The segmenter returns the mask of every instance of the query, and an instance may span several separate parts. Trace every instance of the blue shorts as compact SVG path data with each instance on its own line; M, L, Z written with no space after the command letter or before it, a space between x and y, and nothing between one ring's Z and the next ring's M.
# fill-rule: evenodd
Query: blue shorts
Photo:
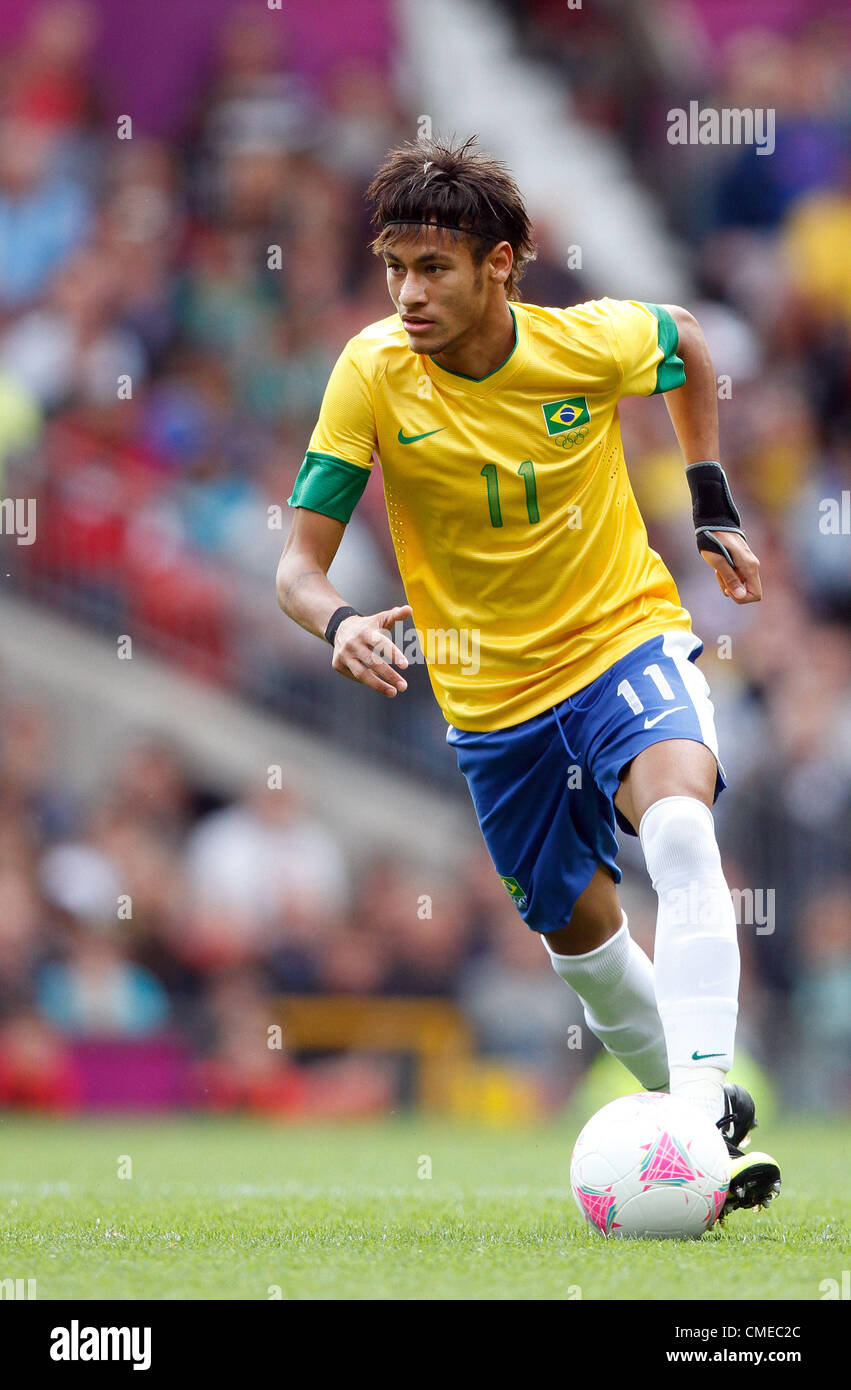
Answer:
M494 865L525 922L532 929L544 933L564 927L599 863L605 865L616 883L622 878L616 863L616 820L627 833L636 834L612 804L625 768L635 756L650 745L675 738L702 742L718 757L713 708L706 679L694 663L704 646L692 633L676 630L644 642L586 687L553 708L519 724L492 732L468 732L449 726L446 741L456 749L459 766L468 783L481 829ZM719 761L715 798L727 783Z

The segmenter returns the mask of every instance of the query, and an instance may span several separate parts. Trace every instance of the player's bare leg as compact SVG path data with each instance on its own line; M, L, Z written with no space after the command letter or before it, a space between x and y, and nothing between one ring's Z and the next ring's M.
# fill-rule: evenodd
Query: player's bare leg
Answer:
M585 890L577 900L567 925L542 937L555 970L576 993L583 1003L587 1025L613 1055L623 1062L645 1088L661 1090L668 1086L668 1069L664 1034L656 1003L652 964L638 945L632 940L613 880L605 868L598 866Z
M619 930L622 924L622 909L614 882L610 874L602 866L598 866L587 887L577 900L569 921L563 928L547 934L546 940L552 951L565 956L577 956L590 952L604 944Z

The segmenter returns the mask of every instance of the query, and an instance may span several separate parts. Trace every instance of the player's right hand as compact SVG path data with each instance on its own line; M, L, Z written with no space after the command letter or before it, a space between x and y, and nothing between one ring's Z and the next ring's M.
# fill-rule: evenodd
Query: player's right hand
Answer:
M715 570L718 583L722 593L740 605L760 601L762 597L759 562L742 535L719 528L716 533L734 560L735 568L731 567L722 556L712 551L702 550L701 554L705 561Z
M407 682L389 662L404 669L408 666L408 660L389 638L388 631L396 622L413 616L411 606L404 605L370 616L354 615L346 618L340 623L335 636L332 666L335 671L392 698L407 689Z

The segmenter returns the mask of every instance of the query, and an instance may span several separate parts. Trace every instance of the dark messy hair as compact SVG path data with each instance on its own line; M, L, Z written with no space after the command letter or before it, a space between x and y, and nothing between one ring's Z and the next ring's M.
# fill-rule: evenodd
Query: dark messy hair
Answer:
M527 264L536 258L531 226L519 189L505 166L476 149L477 136L459 145L432 139L419 139L390 150L368 189L365 197L374 210L372 220L379 233L371 244L374 252L380 255L401 235L426 236L427 228L420 224L432 221L463 229L444 233L454 241L467 241L475 265L480 265L490 250L501 240L510 243L514 256L513 268L505 287L508 299L518 298L517 287Z

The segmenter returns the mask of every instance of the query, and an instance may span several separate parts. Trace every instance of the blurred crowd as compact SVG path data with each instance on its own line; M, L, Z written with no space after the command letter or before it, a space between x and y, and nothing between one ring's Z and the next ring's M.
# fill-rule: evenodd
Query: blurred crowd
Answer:
M391 307L372 254L362 188L388 146L417 132L385 64L353 56L316 82L287 43L286 14L224 5L210 31L207 70L187 94L186 115L168 132L120 122L96 59L98 11L77 0L34 6L31 21L0 53L0 494L38 498L38 544L2 543L8 585L113 634L121 633L289 718L346 738L463 793L423 671L393 706L330 676L325 648L279 616L273 572L289 526L286 503L333 363L345 340ZM724 28L708 4L564 6L534 0L511 8L520 45L551 65L576 113L619 139L668 224L688 245L697 293L690 307L706 330L718 374L723 456L765 577L765 602L741 611L724 602L696 554L681 463L662 401L625 401L621 416L631 476L651 533L703 638L730 786L717 811L731 883L775 896L771 932L743 923L749 1046L822 1105L848 1102L851 1080L851 174L848 21L831 4L761 3L758 35L733 5ZM481 1047L521 1058L545 1054L554 1073L574 1004L523 927L482 851L456 882L425 886L404 866L350 864L315 810L278 791L223 806L192 782L176 750L140 741L91 805L76 805L65 787L51 719L6 697L0 732L0 1101L43 1087L58 1103L80 1093L68 1040L100 1033L182 1037L198 1061L198 1097L272 1097L275 1105L383 1104L396 1083L378 1063L337 1077L333 1057L311 1069L257 1044L276 992L412 994L452 997L470 1016ZM366 612L402 600L377 477L372 477L331 572L340 591ZM696 97L703 106L775 107L776 152L668 145L665 112ZM541 252L521 287L529 302L568 304L608 291ZM653 902L638 894L633 928L650 942ZM420 894L434 894L432 917L417 917ZM115 916L123 894L133 915Z
M82 804L55 770L59 728L41 709L9 699L2 707L0 750L0 1102L74 1106L86 1097L91 1071L78 1043L169 1038L197 1061L185 1086L187 1103L279 1111L362 1111L389 1105L404 1092L405 1076L393 1062L325 1057L311 1063L292 1055L280 995L361 995L452 1000L471 1022L481 1049L544 1070L555 1093L567 1094L564 1054L568 1026L577 1019L575 1002L554 975L540 942L524 928L482 849L457 876L433 877L397 861L352 862L318 815L289 789L255 791L226 803L192 779L175 748L141 735L90 801ZM281 1026L283 1046L269 1046L270 1028Z
M391 144L410 135L384 71L355 58L333 70L321 92L291 65L284 16L235 7L227 10L210 45L208 80L187 103L189 114L167 140L102 110L95 12L73 0L39 9L18 47L0 56L0 465L5 461L7 493L38 498L39 544L14 556L13 581L113 631L132 632L198 673L227 682L273 709L321 725L328 665L315 641L281 618L274 600L274 574L290 522L286 504L335 358L346 338L388 311L387 294L367 246L369 227L362 196L366 178ZM376 477L348 530L331 578L364 611L403 599ZM424 764L442 737L425 679L413 684L403 744ZM383 712L356 694L344 718L380 751Z

